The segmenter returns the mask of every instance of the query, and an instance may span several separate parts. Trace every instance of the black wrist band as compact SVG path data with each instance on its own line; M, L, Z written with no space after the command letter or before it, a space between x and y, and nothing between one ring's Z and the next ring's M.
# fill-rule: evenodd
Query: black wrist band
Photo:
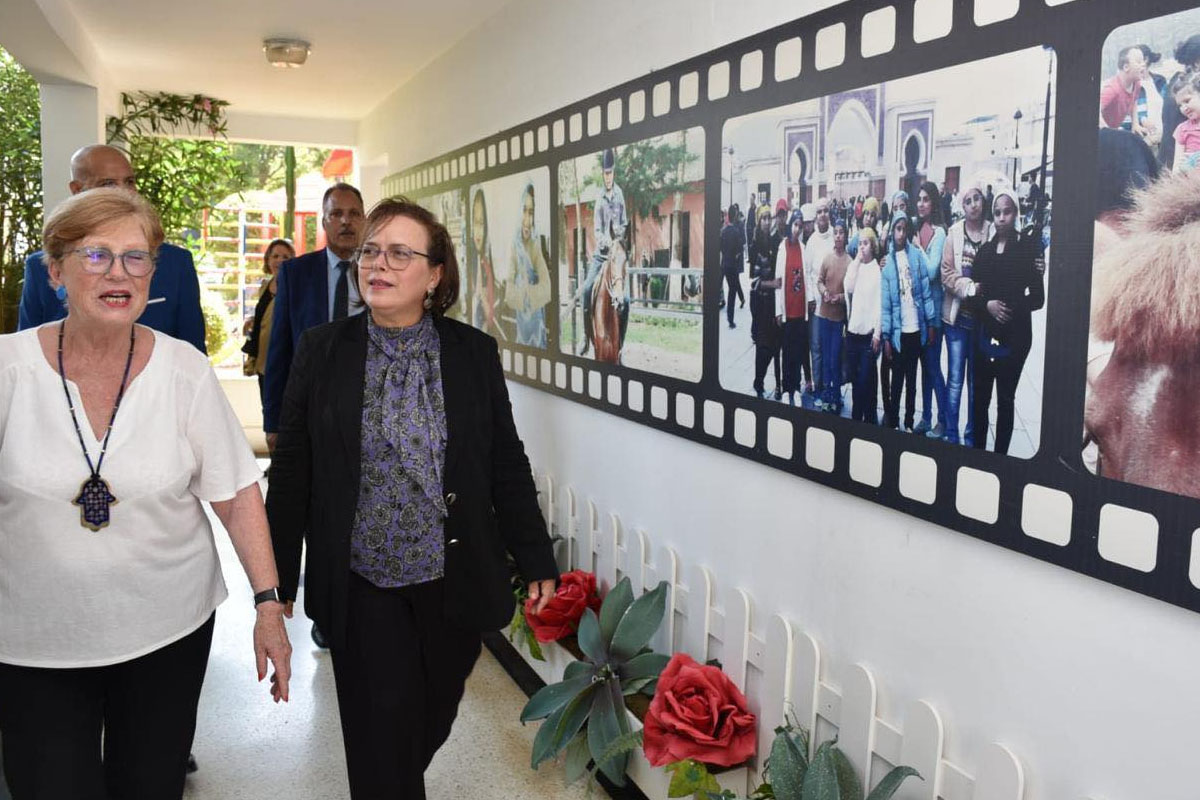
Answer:
M255 607L263 602L272 601L283 603L278 587L271 588L255 594L253 598Z

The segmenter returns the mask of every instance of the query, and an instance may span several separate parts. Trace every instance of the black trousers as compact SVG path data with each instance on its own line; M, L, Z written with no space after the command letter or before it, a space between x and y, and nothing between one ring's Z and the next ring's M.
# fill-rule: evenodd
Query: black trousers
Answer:
M445 618L443 580L395 589L381 589L351 572L349 589L346 646L331 648L352 800L424 800L424 771L448 736L468 677L481 651L480 632L463 628Z
M867 422L873 425L878 424L876 399L877 393L877 377L876 356L872 348L872 334L857 334L847 331L846 336L847 357L853 369L852 412L851 416L853 420Z
M783 322L782 343L782 370L783 390L787 392L796 392L800 390L801 375L805 376L809 383L814 382L810 364L809 321L802 318L788 318Z
M1012 438L1015 414L1015 396L1024 364L1028 355L1028 349L1022 348L1008 355L992 358L980 351L976 351L975 366L974 422L973 444L976 449L986 449L989 420L988 413L992 397L994 384L997 403L997 417L995 437L995 452L1006 454Z
M917 368L921 351L920 332L901 333L901 347L898 352L894 350L891 367L891 381L889 402L887 407L888 425L893 428L899 428L899 411L900 399L903 388L907 384L905 395L905 428L911 428L914 422L915 412Z
M724 278L728 289L726 293L727 297L727 323L732 324L734 320L734 309L733 300L735 296L743 303L745 302L744 294L741 285L739 273L725 273Z
M214 616L184 638L144 656L114 665L86 668L37 668L0 664L0 723L5 771L13 800L166 800L182 797L188 757L195 731L197 708L211 646Z

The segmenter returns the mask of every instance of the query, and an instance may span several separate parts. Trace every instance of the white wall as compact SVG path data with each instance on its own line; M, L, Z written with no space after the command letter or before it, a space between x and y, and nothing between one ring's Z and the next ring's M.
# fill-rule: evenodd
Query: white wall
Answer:
M927 699L944 715L947 758L971 772L989 740L1006 743L1026 766L1029 799L1194 800L1192 763L1200 743L1200 694L1192 677L1200 660L1200 616L1169 606L747 461L521 386L511 387L518 422L534 464L598 505L677 550L685 561L709 566L722 586L740 586L752 593L760 622L773 612L787 614L819 641L833 683L848 664L865 663L879 679L881 717L899 725L901 710L914 699ZM647 3L618 0L603 4L521 0L439 59L361 122L358 141L365 163L386 156L393 170L428 158L650 71L790 19L812 7L761 0L736 5L669 0Z

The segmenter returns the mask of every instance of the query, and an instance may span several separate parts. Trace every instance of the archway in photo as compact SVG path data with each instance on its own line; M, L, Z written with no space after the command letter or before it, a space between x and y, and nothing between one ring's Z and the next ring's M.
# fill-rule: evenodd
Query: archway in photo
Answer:
M826 175L830 196L843 197L866 192L869 188L866 178L873 171L877 132L871 117L866 108L860 101L852 99L847 101L840 107L829 125L825 147L826 157Z

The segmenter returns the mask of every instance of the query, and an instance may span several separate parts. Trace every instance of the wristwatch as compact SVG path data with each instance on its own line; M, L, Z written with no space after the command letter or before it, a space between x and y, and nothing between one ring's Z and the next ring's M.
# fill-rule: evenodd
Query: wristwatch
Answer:
M273 587L257 593L253 597L255 607L264 602L271 601L277 602L282 604L284 602L279 591L278 587Z

